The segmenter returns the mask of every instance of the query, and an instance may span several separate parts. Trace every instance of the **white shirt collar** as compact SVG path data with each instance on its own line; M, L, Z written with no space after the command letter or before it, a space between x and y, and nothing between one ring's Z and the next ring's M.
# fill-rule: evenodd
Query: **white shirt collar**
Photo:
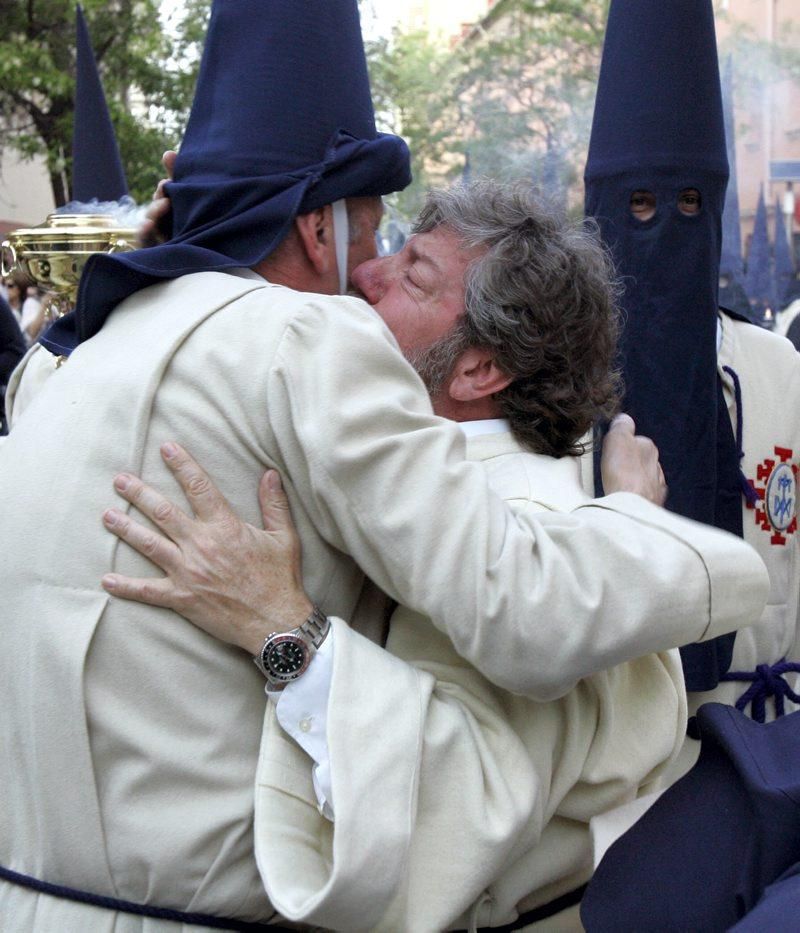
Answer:
M257 273L253 270L246 267L235 267L224 270L228 273L239 276L239 277L263 281L267 281L264 277Z
M510 432L510 425L508 419L486 419L475 421L459 422L458 424L466 437L473 437L481 435L485 435L506 433Z

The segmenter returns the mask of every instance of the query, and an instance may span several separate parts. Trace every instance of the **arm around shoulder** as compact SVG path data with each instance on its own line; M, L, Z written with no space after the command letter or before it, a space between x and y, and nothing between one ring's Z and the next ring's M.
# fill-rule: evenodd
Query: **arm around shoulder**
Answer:
M688 641L704 641L752 624L759 618L769 593L769 579L766 567L756 551L741 539L721 530L676 515L629 493L616 493L588 504L582 509L609 509L625 515L642 526L649 526L670 536L694 552L705 571L708 581L708 605L704 625L697 618L696 636ZM679 589L673 596L679 606L683 597ZM657 561L660 555L653 553L653 562Z
M339 298L336 305L298 315L285 335L269 378L273 426L288 470L319 531L329 542L349 553L372 580L399 602L432 618L449 636L459 652L498 686L542 700L563 694L582 676L633 657L697 640L710 629L715 581L694 542L699 533L691 523L677 525L642 517L635 508L580 509L570 515L517 517L489 489L482 467L464 461L464 441L457 426L433 416L421 381L401 355L386 328L363 302ZM733 561L752 565L746 548L737 543L728 549ZM717 632L741 625L741 612L734 619L718 619ZM744 587L737 583L732 602Z

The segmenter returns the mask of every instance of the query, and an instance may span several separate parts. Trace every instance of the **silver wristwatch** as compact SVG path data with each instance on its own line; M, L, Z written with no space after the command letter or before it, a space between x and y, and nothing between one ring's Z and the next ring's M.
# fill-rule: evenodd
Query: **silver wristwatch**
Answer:
M326 615L315 604L309 617L298 627L284 633L272 633L266 637L262 651L252 659L268 682L271 690L280 690L305 672L313 656L322 644L330 629L330 623Z

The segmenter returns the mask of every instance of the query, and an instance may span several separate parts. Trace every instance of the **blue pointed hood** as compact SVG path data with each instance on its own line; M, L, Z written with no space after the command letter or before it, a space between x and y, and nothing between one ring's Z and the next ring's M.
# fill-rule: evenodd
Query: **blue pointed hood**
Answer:
M411 180L407 145L398 137L376 132L356 0L214 0L193 106L169 191L173 208L173 237L162 246L114 256L97 255L89 259L81 282L76 312L56 324L46 336L60 352L96 333L114 306L133 292L156 281L194 272L257 265L283 241L296 216L343 198L382 195L403 189Z
M78 5L76 12L76 83L72 153L73 157L71 197L73 201L89 202L95 199L99 201L117 201L129 192L116 138L110 117L82 8Z
M642 432L654 438L660 449L670 489L670 508L702 520L713 518L714 461L717 299L722 215L728 169L712 5L710 0L611 0L586 171L586 213L597 219L604 239L612 249L625 283L623 302L626 318L622 342L622 360L627 389L626 405ZM656 201L654 217L641 221L632 215L630 201L634 191L651 192ZM677 206L681 191L697 189L702 203L696 216L685 216Z
M770 246L768 233L766 204L762 185L756 212L753 233L748 254L745 286L756 320L763 321L767 309L775 310L774 285L771 263Z
M713 13L710 0L612 0L605 39L585 178L605 177L641 166L663 170L700 170L727 177L728 172Z
M737 449L717 374L716 343L722 218L728 167L712 0L611 0L585 176L587 215L595 218L614 256L625 287L622 303L625 316L620 351L626 390L624 406L635 420L638 432L652 437L657 444L669 488L667 507L678 513L741 534L741 503ZM692 689L710 689L731 661L732 637L699 647L700 658L683 659Z
M741 236L735 137L735 124L733 96L733 72L732 57L728 56L725 63L722 81L723 109L728 162L730 174L724 202L722 248L720 267L721 275L732 277L741 282L744 270Z
M730 174L725 196L722 220L722 240L720 264L720 280L718 297L720 306L750 320L752 310L744 286L744 264L742 247L736 152L735 117L733 94L733 63L730 54L725 61L722 76L722 100L728 162Z
M777 200L776 205L775 240L774 251L774 287L773 291L776 303L775 312L782 310L788 303L788 294L794 279L795 272L793 259L788 242L786 226L781 208L780 200Z

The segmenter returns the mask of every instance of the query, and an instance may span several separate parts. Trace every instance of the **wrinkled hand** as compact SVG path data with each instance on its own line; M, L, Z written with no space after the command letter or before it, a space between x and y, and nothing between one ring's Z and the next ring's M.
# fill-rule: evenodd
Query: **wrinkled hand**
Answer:
M168 177L160 180L154 193L152 201L147 211L145 219L140 226L138 232L139 245L144 248L157 245L170 238L172 222L171 211L171 202L165 191L165 184L172 179L177 151L169 150L162 155L162 162Z
M663 471L659 462L658 449L649 438L635 435L634 420L624 413L615 417L604 440L601 459L601 473L605 494L620 491L637 493L657 505L663 505L667 495L667 487Z
M301 624L312 611L312 604L304 592L301 579L301 548L277 471L266 471L258 487L265 531L241 521L201 467L178 444L164 444L161 449L163 459L180 484L193 511L194 518L132 474L119 474L113 482L117 492L157 526L159 532L146 527L116 508L103 513L104 526L164 571L166 577L137 579L111 573L103 577L102 585L112 595L174 610L216 638L257 654L269 633L287 631Z

